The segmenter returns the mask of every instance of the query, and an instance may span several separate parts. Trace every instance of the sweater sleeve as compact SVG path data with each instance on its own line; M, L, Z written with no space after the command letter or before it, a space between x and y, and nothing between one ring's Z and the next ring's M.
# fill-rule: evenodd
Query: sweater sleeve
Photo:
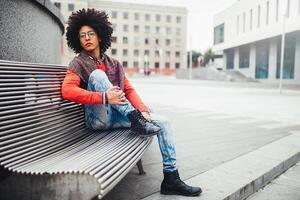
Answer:
M126 97L133 106L137 109L142 112L148 112L150 111L148 107L144 104L134 88L133 87L127 78L125 76L124 85L124 92Z
M91 92L80 87L80 77L76 74L74 73L70 70L68 70L62 84L62 90L61 88L63 98L77 103L86 104L102 104L102 93L100 92Z

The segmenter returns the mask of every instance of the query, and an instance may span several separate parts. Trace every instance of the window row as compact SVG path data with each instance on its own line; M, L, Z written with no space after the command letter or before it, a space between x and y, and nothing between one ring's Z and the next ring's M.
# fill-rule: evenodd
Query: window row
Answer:
M74 11L75 9L75 7L73 3L68 3L68 11ZM54 4L60 11L61 7L61 3L59 2L54 2Z
M112 43L114 43L121 42L122 40L122 44L129 44L129 38L124 36L121 41L118 41L118 37L114 36L112 38ZM138 37L134 37L134 44L137 45L141 43L141 39L143 38ZM162 40L156 38L156 39L152 41L157 45L161 45L163 44ZM171 39L166 39L165 38L164 43L166 46L170 46L171 44ZM148 45L150 44L150 40L149 38L145 38L143 44ZM179 43L181 42L181 39L177 39L176 42Z
M146 62L141 63L137 61L134 61L133 63L133 67L136 68L141 68L148 67L152 68L153 67L157 69L161 68L162 67L160 62L154 62L154 66L150 66L152 65L150 63L145 61ZM167 69L171 68L171 66L170 62L165 62L163 67ZM127 68L128 67L129 67L128 61L123 61L122 63L123 67ZM180 63L176 62L174 67L177 69L181 68L180 67Z
M262 41L256 44L254 60L255 64L255 79L265 79L269 78L269 67L270 55L274 59L276 59L276 78L278 79L280 78L281 56L281 37L278 37L276 41L276 53L270 51L270 41L266 40L267 41ZM294 79L295 72L296 54L296 49L297 37L296 33L288 33L285 38L284 54L283 67L283 73L282 75L284 79ZM250 66L250 48L249 44L244 46L241 46L238 50L239 60L238 58L238 68L249 68ZM235 49L229 49L225 51L226 57L226 69L233 69L237 67L234 66L235 54Z
M175 33L176 35L180 35L182 30L182 29L178 27L176 28L175 29L175 32L173 32L174 30L170 27L158 27L160 26L152 27L147 25L143 27L143 30L142 30L141 26L137 25L134 25L132 30L136 33L142 32L142 31L145 33L154 33L158 34L163 33L170 34ZM130 30L130 26L126 24L121 25L113 24L112 25L112 26L115 32L116 31L129 32Z
M114 19L121 18L125 19L129 19L129 18L133 17L134 20L139 20L143 19L146 21L151 21L153 17L153 20L154 18L156 22L160 22L164 20L166 21L164 22L172 22L174 16L168 15L163 15L163 16L159 14L155 14L155 15L148 13L143 14L141 13L136 13L122 12L112 11L111 13L111 17ZM180 16L176 16L175 19L176 23L181 23L182 19L182 17ZM134 16L131 16L132 15Z
M257 5L257 7L256 8L252 8L247 12L243 12L243 14L236 17L236 31L238 35L242 30L242 32L246 32L247 26L247 21L249 24L248 26L250 31L255 27L260 28L264 22L265 26L269 25L271 19L274 19L274 21L278 22L280 17L280 9L283 9L284 14L285 12L285 17L289 18L291 14L290 12L291 8L291 0L276 0L272 1L268 0L263 4ZM299 15L300 13L300 0L297 0L297 11ZM275 12L270 12L272 7L273 8ZM272 13L275 15L271 16L271 14ZM264 13L264 16L261 14ZM294 1L296 4L296 0Z
M160 50L157 50L153 51L153 52L156 58L157 57L162 57L163 55L162 56L162 51ZM136 49L134 50L133 51L133 56L135 57L139 57L140 55L140 50ZM122 55L124 56L128 56L129 52L128 53L128 49L123 49L122 51ZM113 48L111 50L111 54L113 55L117 55L118 53L117 49ZM175 53L174 51L174 54L176 58L180 58L181 54L180 51L176 51ZM150 50L144 50L144 52L143 56L150 56ZM165 56L169 58L170 56L171 58L171 51L165 51Z

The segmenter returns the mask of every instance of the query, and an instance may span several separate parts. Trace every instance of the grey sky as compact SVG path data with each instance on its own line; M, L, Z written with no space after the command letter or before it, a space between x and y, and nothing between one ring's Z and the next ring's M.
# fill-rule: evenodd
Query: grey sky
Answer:
M188 25L187 36L192 35L192 50L199 50L203 51L207 49L213 45L213 15L227 8L238 0L150 0L152 1L146 0L117 0L115 1L124 2L141 3L163 5L167 5L185 7L187 8L189 13L188 16ZM190 47L190 43L188 40L187 46L189 51Z

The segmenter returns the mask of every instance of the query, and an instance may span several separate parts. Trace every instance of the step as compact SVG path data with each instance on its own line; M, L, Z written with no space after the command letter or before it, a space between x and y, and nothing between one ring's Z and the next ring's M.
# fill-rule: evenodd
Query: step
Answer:
M300 185L300 162L297 163L297 164L278 177L265 187L249 197L247 200L299 200L300 198L300 189L299 191Z
M240 200L248 197L266 185L281 174L294 165L300 160L300 132L293 131L290 135L275 141L256 150L232 160L203 173L186 180L186 183L195 186L201 186L203 190L203 194L200 196L192 199L210 200ZM155 193L143 199L146 200L180 200L191 199L190 197L160 195L159 193Z

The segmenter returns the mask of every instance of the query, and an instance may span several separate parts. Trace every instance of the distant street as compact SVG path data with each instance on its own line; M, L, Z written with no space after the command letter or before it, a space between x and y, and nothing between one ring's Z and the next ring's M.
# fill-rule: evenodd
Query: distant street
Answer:
M172 77L159 77L157 78L136 78L132 80L138 91L145 101L151 105L159 104L161 105L174 106L182 108L190 109L201 112L211 112L217 114L220 118L222 117L228 116L240 118L247 117L259 120L273 120L277 122L277 126L281 127L300 124L300 88L297 90L284 90L282 95L280 95L275 85L271 86L257 83L238 83L224 82L178 80Z

